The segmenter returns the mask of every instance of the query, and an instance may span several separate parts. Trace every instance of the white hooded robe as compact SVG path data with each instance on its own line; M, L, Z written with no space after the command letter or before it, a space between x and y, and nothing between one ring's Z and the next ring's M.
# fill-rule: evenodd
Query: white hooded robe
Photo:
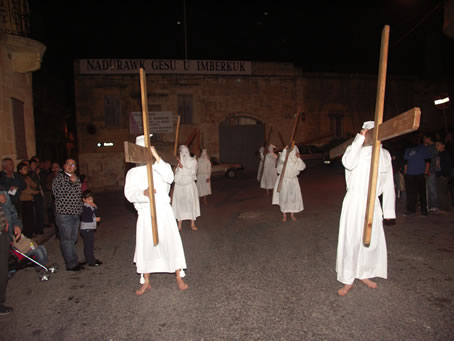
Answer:
M276 163L278 156L274 152L275 145L270 145L264 159L263 174L261 180L260 187L264 189L273 189L277 178Z
M277 191L287 150L285 149L280 153L277 168L279 175L274 185L272 203L274 205L279 205L282 213L297 213L303 211L304 207L302 195L298 177L299 173L306 168L304 161L295 155L299 148L296 147L290 152L280 192Z
M395 219L395 197L391 157L388 151L380 147L380 153L375 203L370 246L366 247L362 243L369 181L372 146L363 146L364 136L357 134L352 144L347 149L343 156L342 161L345 168L345 175L347 192L343 201L339 230L336 265L337 280L344 284L352 284L355 278L364 279L379 277L387 279L387 251L382 219ZM378 197L383 193L383 211Z
M153 180L155 192L155 197L156 214L159 242L156 246L153 245L152 226L151 222L149 198L142 193L148 188L147 166L140 166L130 169L126 176L124 192L125 196L134 206L138 213L138 217L136 227L136 244L134 258L137 268L137 273L158 273L162 272L173 273L177 270L186 268L186 263L183 246L172 208L170 204L169 190L174 177L171 167L161 159L159 163L155 162L152 167L153 171Z
M211 183L210 179L212 166L206 150L204 149L198 161L197 174L197 186L200 198L201 197L213 194L211 193Z
M178 221L189 220L196 220L196 218L200 216L200 207L198 190L195 182L197 171L197 160L190 156L188 148L182 144L180 147L180 162L183 167L181 168L177 166L175 170L175 182L172 200L172 205L175 217Z
M264 159L264 154L265 148L262 146L261 146L258 152L259 152L260 159L258 169L257 176L257 180L260 184L261 181L263 169Z

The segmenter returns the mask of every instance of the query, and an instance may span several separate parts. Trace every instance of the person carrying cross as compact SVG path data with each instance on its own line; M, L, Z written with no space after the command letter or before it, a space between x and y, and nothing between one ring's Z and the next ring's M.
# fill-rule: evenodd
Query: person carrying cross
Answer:
M344 296L353 286L354 279L359 279L370 288L376 288L377 284L369 279L376 277L387 278L387 253L385 237L383 227L383 219L395 219L395 197L393 172L390 153L380 145L380 151L377 182L376 193L370 243L368 247L363 245L363 231L368 193L369 179L371 164L372 148L370 140L372 134L367 134L368 130L374 129L374 121L368 121L363 124L362 129L345 152L342 158L342 162L345 168L345 175L347 191L343 201L339 226L339 230L336 265L337 280L345 285L337 291L340 296ZM383 194L382 205L377 198Z
M182 291L189 287L183 280L186 263L183 246L172 208L170 204L169 190L174 178L172 167L159 156L154 146L150 146L151 152L155 160L152 166L154 192L154 200L156 207L156 214L159 242L154 246L149 200L147 173L147 165L139 165L129 170L126 176L124 192L125 196L134 206L138 213L138 218L136 228L136 243L134 259L138 273L143 274L144 280L141 287L135 292L138 296L142 295L151 288L150 283L150 273L176 273L177 286ZM136 144L145 147L144 135L136 137Z

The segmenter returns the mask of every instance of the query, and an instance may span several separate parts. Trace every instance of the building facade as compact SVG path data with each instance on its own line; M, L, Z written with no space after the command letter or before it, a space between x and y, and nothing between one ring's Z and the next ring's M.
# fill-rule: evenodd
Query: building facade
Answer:
M93 189L121 188L124 184L124 175L130 166L124 163L123 141L135 141L135 136L142 134L141 126L141 92L139 78L139 68L144 68L147 75L147 96L151 131L154 135L151 140L162 152L166 161L175 163L172 154L177 116L181 117L179 142L188 144L195 153L201 148L207 148L208 154L224 162L242 163L247 170L255 170L258 163L257 151L264 142L266 131L272 130L270 142L279 148L288 143L296 112L304 112L304 120L299 123L295 138L296 143L324 144L333 139L351 136L358 131L363 121L374 119L377 82L377 75L327 74L306 73L289 63L273 63L238 61L122 59L92 59L74 61L76 115L80 171L87 176ZM413 78L388 76L386 91L384 121L416 106L422 109L422 126L432 129L425 115L439 115L433 105L433 97L440 87Z
M2 19L0 23L0 141L0 158L11 157L14 161L31 158L36 152L35 133L33 109L32 72L40 69L42 58L46 48L42 43L29 38L30 31L29 26L29 14L28 2L24 0L14 0L7 2L2 2L0 10L2 14Z

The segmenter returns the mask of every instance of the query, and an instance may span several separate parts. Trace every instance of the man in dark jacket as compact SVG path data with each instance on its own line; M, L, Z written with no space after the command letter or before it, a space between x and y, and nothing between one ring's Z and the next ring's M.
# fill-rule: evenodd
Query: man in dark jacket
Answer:
M77 240L83 203L82 202L81 185L80 180L75 173L76 167L76 161L73 159L67 159L63 167L63 171L58 174L53 181L52 186L52 191L55 199L56 223L59 231L61 251L65 262L67 271L78 271L83 269L83 265L79 263L75 245Z
M6 300L6 290L8 279L8 251L10 243L13 239L19 240L21 236L22 224L18 217L17 212L9 197L9 196L5 188L0 186L0 315L8 315L13 309L4 305L4 301Z

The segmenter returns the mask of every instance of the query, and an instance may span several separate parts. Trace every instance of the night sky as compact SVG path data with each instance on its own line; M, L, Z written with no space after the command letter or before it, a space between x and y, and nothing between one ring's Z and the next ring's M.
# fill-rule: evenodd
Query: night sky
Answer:
M32 28L34 36L48 46L44 62L61 62L75 58L149 58L184 59L186 51L188 59L202 59L292 62L302 67L304 71L377 73L378 65L381 31L385 24L390 24L389 72L397 74L454 73L449 61L454 59L454 39L442 35L443 11L442 1L424 0L409 0L379 1L381 6L350 7L346 6L298 6L289 1L210 1L180 0L158 1L126 1L118 3L111 1L52 1L30 0L34 20ZM186 41L184 26L184 3L186 3Z
M67 133L63 134L63 127L67 126L77 140L74 96L73 59L101 58L185 59L186 51L188 59L239 60L255 61L290 62L302 68L303 72L378 73L381 33L385 24L390 25L390 40L388 62L388 75L409 75L428 80L452 79L454 75L454 39L442 34L443 16L443 2L431 0L395 0L367 1L368 6L350 7L341 2L344 6L330 6L325 2L317 2L318 6L296 5L291 1L247 1L227 0L197 1L193 0L143 1L130 0L121 2L93 0L29 0L32 15L31 22L32 37L48 46L40 70L33 72L34 109L37 152L42 155L56 149L56 153L45 157L61 159L66 149ZM51 128L48 122L58 122L58 129ZM184 25L186 7L186 40Z

